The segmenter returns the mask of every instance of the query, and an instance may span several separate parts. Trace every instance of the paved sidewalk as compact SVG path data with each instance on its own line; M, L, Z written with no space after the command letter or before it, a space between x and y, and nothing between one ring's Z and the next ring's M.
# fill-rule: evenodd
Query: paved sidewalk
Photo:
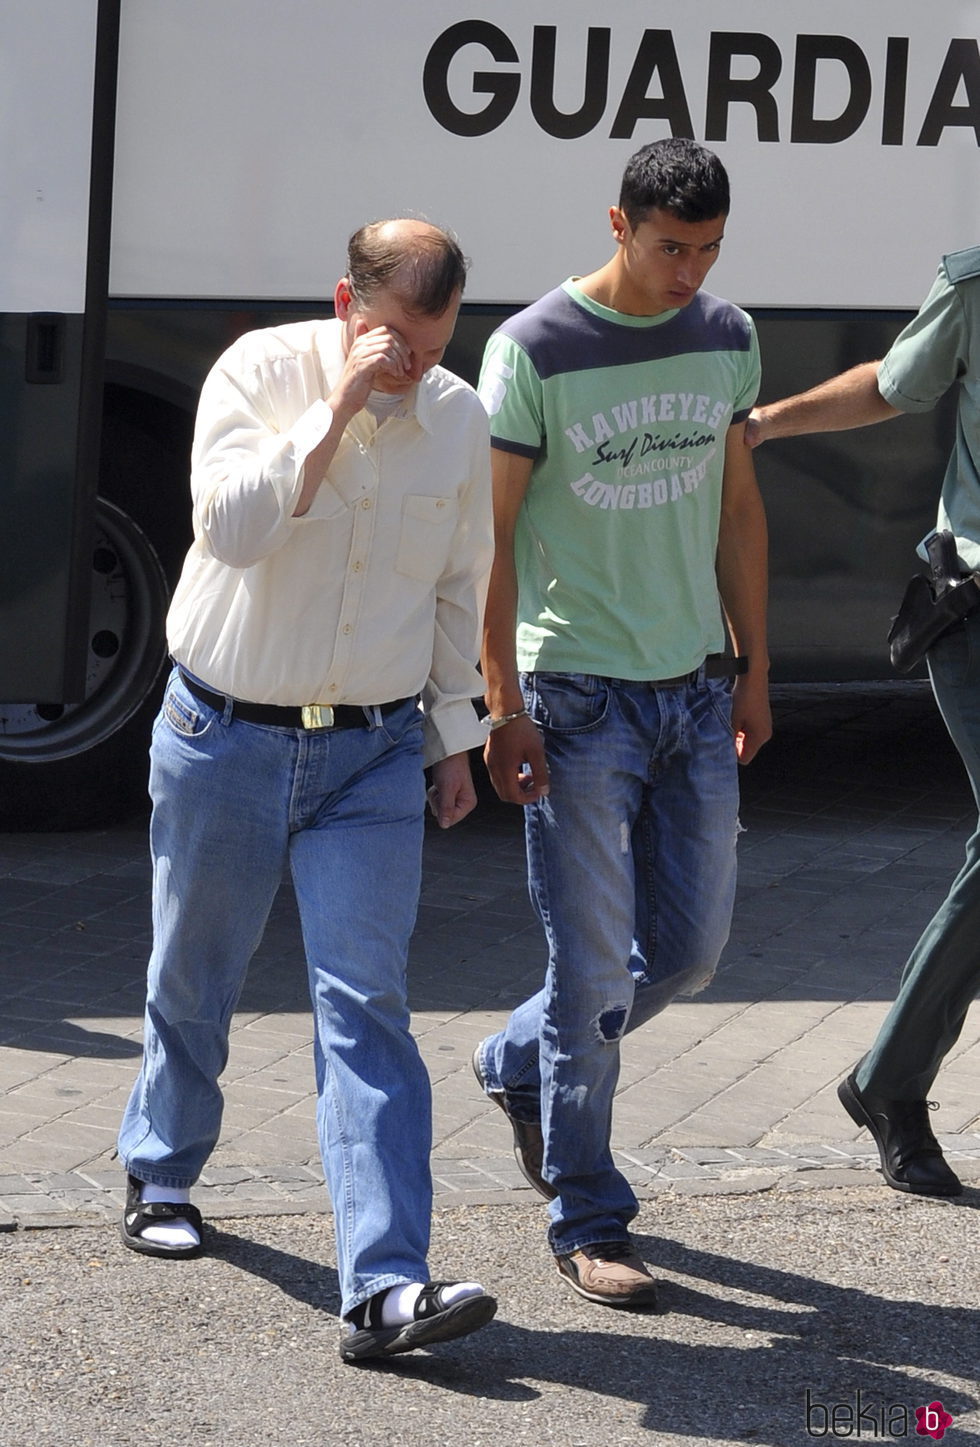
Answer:
M642 1196L665 1192L707 1194L875 1183L876 1151L838 1106L835 1085L870 1041L893 995L905 956L958 868L975 813L966 780L923 684L809 688L776 692L777 738L744 774L739 898L733 935L714 983L625 1041L613 1141L616 1158ZM119 1117L137 1067L150 913L144 820L110 830L70 835L0 835L0 1228L94 1223L116 1214L122 1203L122 1177L112 1154ZM436 1199L442 1206L533 1199L510 1155L507 1126L471 1078L471 1051L540 980L544 951L525 893L519 813L486 798L477 814L450 833L428 832L423 900L410 964L414 1027L434 1082ZM315 1141L310 1026L303 958L291 890L283 887L234 1021L223 1134L197 1197L207 1216L327 1211ZM938 1083L937 1132L958 1174L980 1183L980 1010L974 1012Z

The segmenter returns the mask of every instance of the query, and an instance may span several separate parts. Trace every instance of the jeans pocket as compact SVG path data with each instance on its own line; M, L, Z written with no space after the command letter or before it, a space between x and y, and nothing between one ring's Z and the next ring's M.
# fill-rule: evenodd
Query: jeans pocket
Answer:
M575 734L584 733L601 726L609 713L611 686L606 679L590 675L539 672L524 675L523 682L528 710L534 721L544 728L559 734Z
M723 726L730 737L734 738L734 731L732 721L732 685L729 680L721 679L709 679L705 682L712 711L717 719Z
M379 730L380 735L390 744L395 745L408 737L414 731L418 737L420 751L422 746L423 715L415 701L408 701L400 708L385 717Z
M198 739L208 733L218 716L214 711L194 700L177 684L171 683L164 697L160 717L161 721L165 721L176 734L185 739Z

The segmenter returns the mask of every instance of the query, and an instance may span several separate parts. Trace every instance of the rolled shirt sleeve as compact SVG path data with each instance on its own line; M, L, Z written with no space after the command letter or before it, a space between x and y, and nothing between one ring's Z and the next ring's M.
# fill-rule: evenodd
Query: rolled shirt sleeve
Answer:
M486 726L480 723L472 703L483 691L482 679L473 663L479 652L480 636L493 550L490 455L485 419L481 417L474 428L468 467L468 479L461 493L459 516L449 556L452 565L440 578L437 591L432 667L422 695L425 718L425 759L427 764L483 744L486 738Z

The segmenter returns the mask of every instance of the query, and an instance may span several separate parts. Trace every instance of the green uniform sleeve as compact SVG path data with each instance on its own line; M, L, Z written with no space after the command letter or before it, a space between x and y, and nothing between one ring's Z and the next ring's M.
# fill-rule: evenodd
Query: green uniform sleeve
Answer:
M912 413L928 411L966 370L969 343L967 321L961 297L948 278L944 267L940 267L939 275L917 315L898 337L881 363L878 372L878 386L884 399L899 410Z

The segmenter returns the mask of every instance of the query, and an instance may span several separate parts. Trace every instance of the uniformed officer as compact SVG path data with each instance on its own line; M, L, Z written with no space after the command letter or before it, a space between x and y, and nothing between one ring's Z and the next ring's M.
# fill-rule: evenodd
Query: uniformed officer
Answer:
M872 1046L837 1091L852 1119L870 1130L878 1146L885 1181L895 1189L931 1196L957 1196L963 1187L945 1159L929 1123L928 1095L943 1060L958 1039L969 1007L980 986L980 826L967 843L965 863L906 963L898 995ZM755 410L745 429L750 447L773 438L852 428L932 408L954 383L958 388L958 422L939 502L937 530L953 533L959 562L964 574L980 569L980 251L979 247L946 255L926 301L881 362L867 362L807 392ZM927 654L930 679L944 721L967 770L976 800L980 795L980 609L939 639Z

